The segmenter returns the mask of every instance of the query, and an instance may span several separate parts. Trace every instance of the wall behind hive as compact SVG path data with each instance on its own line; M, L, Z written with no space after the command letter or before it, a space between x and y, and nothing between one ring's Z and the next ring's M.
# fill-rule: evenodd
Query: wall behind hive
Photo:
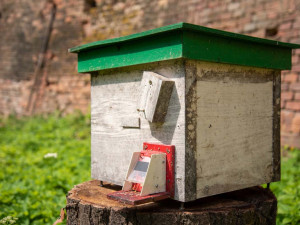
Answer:
M300 43L300 2L296 0L199 0L127 0L123 1L113 0L54 0L57 10L55 17L48 47L45 56L45 66L36 74L39 55L50 23L52 6L51 1L45 0L38 1L24 0L1 0L0 9L0 27L1 31L0 48L0 114L7 115L13 113L20 115L36 113L46 113L58 110L67 113L78 109L85 112L88 110L90 101L89 90L90 75L78 75L76 71L76 56L67 53L67 48L80 44L129 34L161 26L183 21L220 29L283 41ZM293 70L282 72L282 143L300 147L300 49L293 52Z

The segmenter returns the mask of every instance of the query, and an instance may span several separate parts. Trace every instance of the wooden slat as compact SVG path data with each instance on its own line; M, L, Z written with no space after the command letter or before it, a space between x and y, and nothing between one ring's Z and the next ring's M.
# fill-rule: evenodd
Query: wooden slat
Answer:
M272 181L273 173L273 71L254 68L224 65L200 62L196 62L196 67L198 67L196 88L197 94L196 109L197 107L197 127L196 131L197 143L196 160L197 158L197 198L208 196L266 183Z
M141 83L141 88L140 92L141 96L138 106L137 110L144 112L146 118L149 122L156 123L158 122L163 123L168 110L169 103L173 89L174 81L171 80L156 73L148 71L144 71Z
M266 68L279 69L291 69L291 49L296 48L300 48L299 44L293 44L258 38L248 36L184 23L180 23L151 30L140 33L114 39L90 43L70 49L70 52L78 53L78 72L87 72L128 66L154 62L181 58L202 60L206 61Z
M130 191L117 191L107 195L108 198L110 199L119 201L119 202L131 205L138 205L151 202L154 202L169 198L170 196L171 195L167 192L163 192L155 194L144 196L140 196L140 192Z
M176 146L175 165L175 190L174 199L184 201L184 185L185 155L185 117L184 94L185 88L184 69L181 61L163 62L128 68L127 70L122 70L102 71L98 76L92 75L92 81L91 94L92 98L91 109L91 138L92 160L91 164L92 170L92 178L109 182L120 185L123 185L126 174L131 158L133 152L140 152L143 148L143 143L146 142ZM153 71L175 82L164 124L153 124L146 120L142 112L137 112L137 106L140 95L140 88L142 76L144 70ZM124 117L133 118L140 117L140 129L126 129L121 126Z

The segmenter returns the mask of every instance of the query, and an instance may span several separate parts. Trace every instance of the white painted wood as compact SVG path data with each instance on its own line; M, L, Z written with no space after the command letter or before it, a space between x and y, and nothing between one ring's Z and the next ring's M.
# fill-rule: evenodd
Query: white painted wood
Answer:
M184 190L185 164L185 103L184 99L185 87L184 68L182 62L174 61L175 60L143 65L136 67L123 68L118 70L105 71L101 71L98 76L92 76L91 99L91 137L92 159L91 165L92 169L92 178L109 182L120 185L124 185L123 184L131 158L133 152L141 151L143 146L143 142L150 142L164 144L171 144L176 146L175 167L175 195L174 199L184 201L185 189ZM145 70L157 73L175 82L164 123L159 125L148 123L150 122L144 118L143 113L137 113L137 103L141 95L140 88L143 72ZM122 120L126 115L129 117L140 117L140 129L125 129L121 126Z
M124 181L123 188L122 190L127 191L131 190L132 186L132 182L127 181L128 177L133 169L134 169L135 165L136 165L140 155L140 152L133 152L132 155L131 160L129 166L127 170L127 173Z
M142 151L143 142L149 142L175 145L175 200L185 201L256 185L271 181L272 173L272 113L273 101L272 70L263 69L196 61L189 64L190 61L171 60L162 62L111 70L101 71L98 76L92 76L91 101L92 178L122 185L130 162L132 153ZM137 112L137 103L141 97L140 87L144 70L155 72L175 82L164 123L155 124L148 121L145 117L144 112ZM140 118L140 129L127 129L122 126L124 119L127 115L130 118ZM195 96L195 102L189 102L189 108L186 108L186 96ZM191 190L196 193L187 197ZM188 117L189 124L185 124ZM189 143L187 148L187 139Z
M126 129L127 128L134 128L139 129L140 127L140 118L136 116L137 117L127 117L129 116L122 118L121 122L121 126Z
M141 196L144 196L156 193L165 192L166 190L166 154L162 153L160 154L152 154L151 157L144 183L143 183L141 192Z
M141 96L139 100L137 108L139 112L144 112L145 118L150 122L164 122L164 119L167 112L168 108L169 101L171 96L174 82L169 79L158 74L153 72L145 71L141 82L140 90Z
M197 126L196 130L197 146L197 198L213 195L265 183L270 182L272 175L272 124L273 102L273 94L272 73L268 70L250 68L225 65L220 65L214 66L214 64L197 63L199 67L198 74L198 80L196 85L197 97Z

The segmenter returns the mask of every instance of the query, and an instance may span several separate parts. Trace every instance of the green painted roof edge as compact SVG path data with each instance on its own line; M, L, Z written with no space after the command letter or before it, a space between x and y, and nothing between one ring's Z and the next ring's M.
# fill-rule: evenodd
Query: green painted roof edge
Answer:
M181 58L183 57L182 40L182 32L178 30L172 35L158 35L151 37L148 36L136 42L130 42L130 44L122 43L117 44L119 45L110 45L100 48L92 49L88 51L83 51L78 53L78 72L89 72L101 70L142 64L173 59Z
M205 33L232 39L247 41L254 43L270 45L280 47L288 48L293 49L300 48L300 44L287 43L274 40L260 38L229 32L201 26L192 24L186 23L181 22L181 23L174 24L154 29L122 37L105 40L94 42L79 46L74 47L69 49L69 53L76 53L102 47L105 46L137 39L170 31L179 30L185 30L194 32Z

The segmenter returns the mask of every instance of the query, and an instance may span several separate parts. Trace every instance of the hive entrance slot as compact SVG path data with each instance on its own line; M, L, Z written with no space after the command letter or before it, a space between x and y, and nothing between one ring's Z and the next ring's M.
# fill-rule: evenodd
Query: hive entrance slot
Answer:
M122 191L114 192L107 195L108 198L128 204L134 205L161 200L167 198L174 196L174 161L175 147L173 146L144 143L144 147L142 151L133 153L127 173ZM151 149L147 147L151 145Z

